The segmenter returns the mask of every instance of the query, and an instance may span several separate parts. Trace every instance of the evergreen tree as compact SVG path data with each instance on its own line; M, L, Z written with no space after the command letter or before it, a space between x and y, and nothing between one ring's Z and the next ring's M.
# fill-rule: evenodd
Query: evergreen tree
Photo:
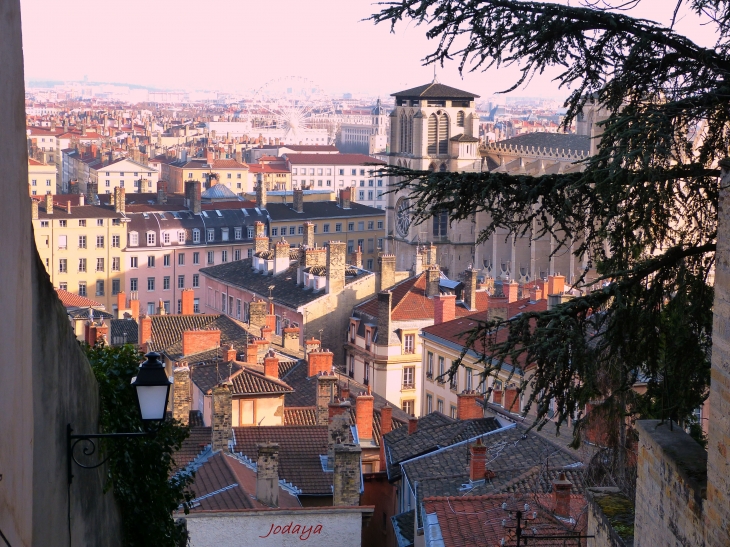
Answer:
M680 0L660 5L673 17L670 27L628 15L641 0L631 0L611 9L587 2L578 7L520 0L404 0L380 3L381 10L370 18L376 23L416 22L437 45L424 62L438 63L457 58L460 72L513 64L520 66L521 77L508 91L512 91L549 67L560 66L559 84L572 90L567 101L566 129L579 115L589 99L610 110L594 156L586 160L583 172L535 177L494 172L470 173L419 172L397 167L385 168L396 188L410 191L414 221L428 221L435 207L449 210L451 221L469 219L477 212L488 212L491 220L480 234L481 243L502 227L519 236L553 235L558 241L556 252L577 240L576 256L586 255L599 274L600 290L588 292L548 311L524 313L512 320L482 323L470 333L467 347L483 341L489 349L482 359L487 374L495 374L506 358L535 363L535 372L522 381L522 390L530 384L528 408L534 408L541 426L553 399L558 425L574 416L578 434L585 403L602 400L603 413L616 416L618 444L625 445L624 415L668 419L683 425L693 424L693 412L705 400L709 381L713 291L713 264L716 245L720 166L727 154L730 88L730 3L726 0ZM682 6L705 17L718 38L714 48L703 48L673 30L674 20ZM631 388L637 381L647 384L646 394L640 396ZM497 340L495 328L509 333Z

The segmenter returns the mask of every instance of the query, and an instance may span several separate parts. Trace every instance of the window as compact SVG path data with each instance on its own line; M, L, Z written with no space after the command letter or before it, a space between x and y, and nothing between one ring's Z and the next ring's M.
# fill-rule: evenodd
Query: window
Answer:
M104 270L104 258L97 258L96 265L96 271L99 272L103 272Z
M290 226L289 229L289 235L295 235L296 231L296 227L294 226Z
M336 223L335 226L335 232L341 232L342 230L342 224L340 223Z
M67 247L67 236L65 235L59 235L58 245L59 249L66 249Z
M97 219L97 226L104 226L104 223L103 219Z
M200 230L198 229L193 229L193 243L200 243Z
M138 233L136 232L130 232L129 236L130 246L138 246Z
M120 280L119 279L115 279L113 280L112 281L112 295L116 295L120 292L121 292L120 284Z
M170 290L170 276L164 276L163 279L163 290Z
M163 256L163 266L165 267L169 267L171 262L171 255L169 254L167 254Z
M222 250L221 253L221 262L226 262L228 261L228 257L227 250Z
M241 250L239 249L235 249L234 252L234 261L238 261L241 260Z
M130 259L130 268L137 268L138 266L138 257L136 256L131 256Z
M192 287L194 288L198 288L199 286L199 274L194 274L192 278Z
M340 176L344 176L345 174L345 169L339 169L338 172Z
M169 245L171 240L170 235L170 233L166 231L162 233L163 242L164 244Z
M153 232L147 232L147 245L150 246L154 246L156 241L155 233Z
M241 240L242 238L242 229L241 227L238 227L234 228L234 238L237 240Z
M415 334L406 334L404 337L404 353L411 354L415 353Z
M473 370L469 367L465 368L465 389L469 391L473 390Z
M224 313L226 313L227 306L226 305L227 301L227 297L226 294L221 294L221 311Z
M120 257L112 257L112 271L120 271L120 267L121 259Z
M179 253L178 256L178 265L182 265L181 266L185 264L185 254L183 253Z
M297 229L297 233L300 235L304 234L303 233L303 226L298 226Z
M373 230L374 228L374 222L372 221L368 221L368 230Z
M183 300L179 299L177 301L177 313L180 314L182 313L182 301Z
M96 285L96 296L103 296L104 294L104 281L102 280L97 280Z
M358 221L358 231L364 231L364 225L365 227L364 221L360 221L359 223Z
M247 248L247 258L252 258L253 254L253 249L249 248L248 250Z
M231 179L232 178L231 174L232 175L231 173L227 173L227 179Z
M215 230L213 229L207 229L207 240L208 242L212 242L214 240L215 234Z
M59 259L59 273L67 273L67 260L68 259L63 258Z
M377 190L377 200L382 200L383 192L379 190L378 192ZM379 222L379 224L383 224L381 223Z
M430 414L433 410L433 397L431 394L427 394L426 397L426 414Z
M366 360L364 363L364 384L367 385L369 384L369 364Z
M401 406L402 410L411 417L414 413L414 401L412 400L403 400Z
M239 407L238 411L239 419L237 426L256 425L255 406L255 401L251 399L241 399L233 402L234 404L238 403Z
M78 222L79 227L86 227L86 220L84 219L80 219Z
M364 239L358 239L357 242L357 246L358 250L360 250L364 249Z
M115 248L119 248L120 246L120 236L118 235L112 235L112 247Z
M432 379L433 377L433 361L434 356L432 352L428 352L427 354L426 363L426 378Z
M447 236L448 213L444 211L435 213L433 216L433 236Z
M148 302L147 305L147 311L148 315L153 315L155 312L155 304L152 302Z
M373 253L374 251L374 239L372 238L368 238L367 243L367 252L369 253Z
M415 367L409 366L403 368L403 389L414 389L415 386L414 381L415 371Z
M155 278L153 277L148 277L147 280L147 290L150 291L154 291L155 289Z
M450 386L449 384L450 389L455 391L458 390L458 370L451 376L450 381Z
M222 228L221 231L221 237L222 241L228 241L229 239L229 229L227 228Z
M212 251L208 251L207 254L207 264L214 264L214 252Z
M155 256L153 255L149 255L148 258L148 267L151 268L155 267Z
M79 282L78 289L78 295L84 297L88 296L87 295L87 290L86 283L84 282Z
M444 383L445 379L443 377L445 371L444 370L444 358L440 356L438 358L438 379L439 383Z
M67 221L65 220L59 220L59 227L66 227L67 225Z
M252 239L254 234L254 230L252 226L248 226L247 229L247 237L248 239Z
M365 192L361 190L358 194L358 199L360 200L364 200L365 194Z
M199 252L194 252L193 255L193 264L196 265L200 263L199 258Z
M78 272L85 272L87 271L86 266L86 258L79 258L78 267Z
M40 223L40 227L43 228L48 228L49 226L49 221L45 220L41 220Z
M79 236L78 241L78 246L80 249L84 249L87 247L86 242L86 236Z
M457 407L453 405L451 405L450 408L450 416L452 419L456 419L457 417Z
M377 248L380 250L384 249L383 248L383 238L378 238L377 241Z
M138 279L136 278L130 278L130 291L137 291L138 289Z
M330 229L330 225L328 224L323 224L323 233L329 233Z
M96 248L104 248L104 236L98 235L96 238Z
M350 254L354 252L354 240L348 240L347 244L348 254Z
M184 230L180 230L177 234L178 243L180 244L184 244L186 239Z
M37 184L37 183L36 179L32 179L32 183L31 184L32 186L36 186Z
M273 227L272 229L271 227L271 232L272 236L278 236L278 229L277 227Z

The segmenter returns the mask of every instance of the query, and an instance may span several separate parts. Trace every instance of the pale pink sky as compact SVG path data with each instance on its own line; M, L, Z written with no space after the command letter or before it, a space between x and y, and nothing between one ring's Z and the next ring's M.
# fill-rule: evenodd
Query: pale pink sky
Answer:
M385 94L429 82L433 76L433 67L421 67L421 59L435 47L425 39L425 27L401 23L391 35L389 27L362 20L378 9L372 0L68 0L21 0L26 79L81 80L86 74L90 81L118 82L168 88L234 91L255 89L280 76L302 76L311 79L332 94L346 91ZM487 97L510 86L518 76L515 68L459 75L455 63L437 69L440 81ZM713 41L708 27L701 26L697 16L684 11L676 29L708 47ZM675 0L644 0L635 15L668 22ZM513 94L527 96L566 96L567 92L559 90L546 74ZM564 0L560 2L576 4L576 0Z

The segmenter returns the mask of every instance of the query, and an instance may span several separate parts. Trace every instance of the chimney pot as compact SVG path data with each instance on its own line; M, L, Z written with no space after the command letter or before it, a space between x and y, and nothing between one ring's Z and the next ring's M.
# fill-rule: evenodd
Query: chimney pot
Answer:
M408 422L408 434L410 435L416 433L417 430L418 420L419 419L414 416L410 416Z
M469 391L465 390L457 395L457 418L460 420L467 420L483 418L483 410L478 404L477 400L480 396L476 391L472 390Z
M269 377L278 378L279 374L278 368L279 360L275 355L273 350L270 350L264 360L264 374Z
M570 499L572 486L571 482L567 480L564 472L561 472L558 479L553 481L552 485L553 491L554 512L557 515L564 518L570 518Z
M358 431L359 439L368 441L373 439L373 410L374 398L372 395L363 393L356 398L356 423Z
M486 453L487 449L480 437L470 448L470 469L469 469L471 481L477 481L485 479L486 465Z

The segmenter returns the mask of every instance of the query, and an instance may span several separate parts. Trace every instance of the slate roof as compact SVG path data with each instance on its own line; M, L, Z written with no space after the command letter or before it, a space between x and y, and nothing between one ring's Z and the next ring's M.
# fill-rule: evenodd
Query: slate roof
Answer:
M201 424L197 424L197 419L192 419L190 425L190 435L183 442L180 449L173 454L174 466L175 471L184 469L211 445L212 435L212 431L211 427L206 427ZM200 420L202 423L202 415ZM193 413L191 411L191 418Z
M305 201L303 204L303 212L299 213L293 209L292 204L276 203L268 203L266 209L272 222L285 221L297 221L322 220L338 218L349 218L374 216L384 216L386 211L352 201L349 209L341 208L336 201ZM336 233L332 236L339 236Z
M411 547L414 545L415 529L415 509L392 516L391 519L395 533L397 543L398 547Z
M133 344L138 344L138 334L139 330L137 321L133 319L112 319L110 323L110 332L111 336L110 341L113 345L126 343Z
M247 394L283 394L292 392L294 390L284 382L280 380L265 376L262 372L258 372L249 367L244 366L242 371L238 374L233 375L232 380L232 395Z
M324 290L314 291L297 285L297 262L291 263L288 269L276 276L266 275L252 269L252 259L248 258L238 261L225 263L211 267L201 268L200 272L206 276L249 291L268 299L270 285L274 286L272 293L274 302L295 309L307 304L327 294ZM345 276L346 285L373 273L361 269L358 276Z
M253 461L257 459L257 443L274 442L279 444L279 477L300 490L303 495L332 496L333 474L323 471L320 456L327 454L327 426L285 426L276 426L234 427L235 451L244 455Z
M386 435L386 453L388 477L391 482L398 480L401 474L400 464L415 457L435 451L445 446L449 446L496 430L502 427L498 420L492 417L469 420L454 420L449 417L446 423L443 414L436 412L419 419L417 431L408 436L407 429L399 437ZM424 424L423 421L430 416L434 416Z
M559 133L536 132L534 133L528 133L497 142L498 145L506 145L542 148L553 148L554 150L579 151L589 154L590 150L591 136L586 136L573 134Z
M509 509L523 508L526 502L537 515L534 520L530 520L524 534L529 538L527 545L537 545L546 547L574 545L576 541L563 539L549 540L550 535L568 535L572 532L585 532L587 521L585 509L587 502L583 495L572 495L570 503L570 512L575 524L559 520L552 515L553 502L548 495L540 495L532 497L517 497L506 494L476 496L431 497L424 500L426 514L436 516L428 519L430 523L435 520L442 537L442 546L447 547L459 547L477 545L488 547L511 546L517 544L502 524L508 513L501 506L506 502ZM536 529L540 538L537 542L531 538L532 529ZM506 539L505 543L501 544L502 538Z
M64 307L75 307L90 308L88 307L101 308L105 307L101 303L88 298L77 295L61 289L56 289L56 292Z
M92 307L87 307L85 308L67 308L67 315L74 319L88 319L90 314L90 310L93 310L93 317L95 321L102 320L110 320L114 318L114 315L102 310L96 309Z
M415 97L424 98L457 99L471 99L480 97L479 95L469 92L461 90L434 81L414 88L390 94L394 97Z
M286 153L285 158L293 165L307 165L311 164L336 165L355 165L378 164L386 164L383 161L367 155L354 153L323 154L309 153Z
M234 362L230 362L230 369L229 368L229 363L221 362L217 364L215 363L191 364L191 381L205 394L215 386L229 378L229 369L232 370L232 375L238 374L243 368L241 364Z
M237 195L234 193L227 187L224 184L218 183L202 192L201 198L206 199L212 199L237 198Z

